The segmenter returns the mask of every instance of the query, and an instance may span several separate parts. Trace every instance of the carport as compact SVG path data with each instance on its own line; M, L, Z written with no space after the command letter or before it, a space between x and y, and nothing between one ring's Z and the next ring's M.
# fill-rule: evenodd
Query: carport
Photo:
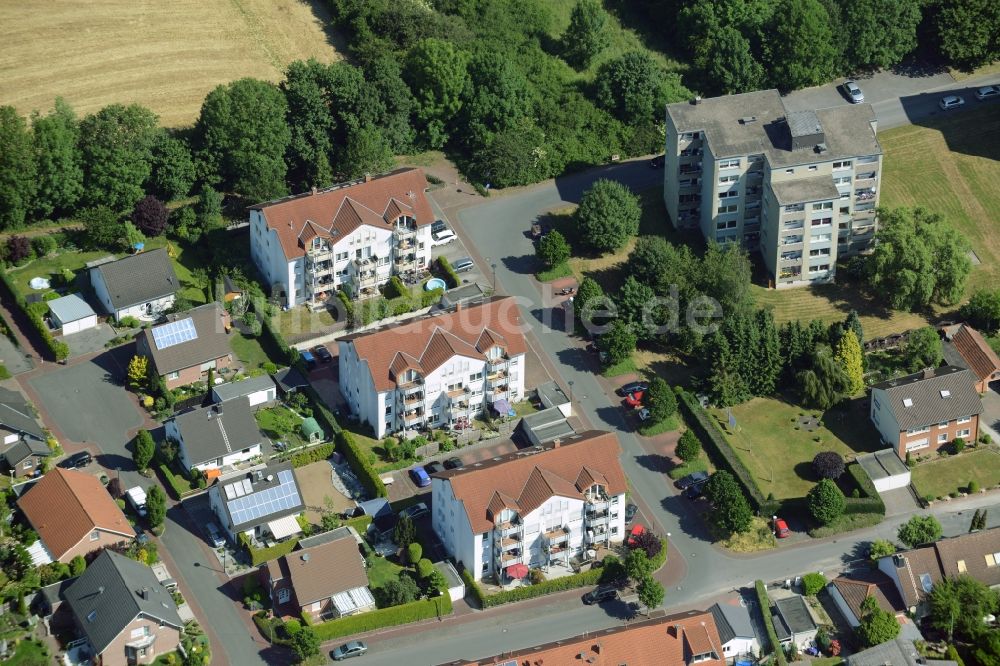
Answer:
M71 294L48 302L50 310L53 327L62 329L62 334L66 335L97 327L97 315L87 302L78 294Z

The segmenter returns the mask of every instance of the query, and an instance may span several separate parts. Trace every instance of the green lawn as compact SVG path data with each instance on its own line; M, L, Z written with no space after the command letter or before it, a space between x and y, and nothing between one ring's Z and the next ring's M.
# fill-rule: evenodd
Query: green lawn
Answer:
M256 414L256 419L261 431L271 439L283 441L292 449L307 444L301 437L299 428L303 420L297 413L284 406L276 406L259 410Z
M982 449L918 464L911 472L911 480L919 495L926 498L946 496L953 492L965 492L970 482L975 480L981 488L991 488L1000 483L1000 455L994 449Z
M622 362L605 367L602 371L602 375L605 377L612 378L628 374L637 372L637 367L633 358L629 357Z
M651 437L657 435L667 432L676 431L679 427L679 418L675 415L657 423L649 425L641 425L639 429L640 434L647 437Z
M47 666L51 661L48 650L42 642L31 639L27 639L19 642L13 656L2 663L6 666Z
M335 315L326 309L314 313L307 307L296 307L288 310L279 311L272 319L272 324L276 325L283 338L287 341L293 341L326 330L336 322Z
M399 573L404 568L385 557L374 556L368 559L370 565L367 571L370 589L376 589L381 587L391 580L398 580Z
M702 471L707 471L712 472L711 466L703 452L694 460L680 464L672 468L668 471L668 475L671 479L676 480L695 472Z
M731 409L737 423L736 432L729 432L726 409L710 409L721 425L734 450L750 471L764 496L773 493L776 499L803 497L816 482L811 467L811 461L818 452L832 450L847 458L879 448L879 440L858 400L822 413L818 410L808 410L780 399L757 398ZM796 422L801 415L819 416L821 425L814 433L796 428Z
M234 329L230 337L230 344L234 353L240 362L248 369L258 368L270 360L260 343L259 339L245 335L238 330Z
M562 263L552 268L536 273L536 279L540 282L549 282L558 279L573 276L573 272L568 263Z

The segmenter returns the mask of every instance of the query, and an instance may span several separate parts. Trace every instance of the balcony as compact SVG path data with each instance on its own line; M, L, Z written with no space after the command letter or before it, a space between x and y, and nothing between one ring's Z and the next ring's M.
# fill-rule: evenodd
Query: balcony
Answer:
M508 378L508 374L504 371L498 371L493 373L486 376L487 385L491 386L495 385L501 382L505 382Z
M424 394L420 391L413 391L403 395L402 402L404 406L414 406L423 402Z
M515 522L502 522L497 525L496 528L500 533L502 537L514 536L519 539L523 531L523 524Z
M515 564L523 563L523 556L519 552L516 555L511 553L503 553L500 558L501 567L506 567Z
M494 541L494 548L496 555L505 552L517 550L519 551L522 544L519 535L517 538L513 537L502 538Z
M680 157L689 157L698 156L702 155L702 148L685 148L680 151Z
M550 543L558 543L567 542L569 538L569 529L565 526L561 526L545 532L543 535L546 540Z
M424 415L422 410L416 410L405 413L403 419L404 424L408 426L420 423L424 420Z
M416 232L416 228L410 228L397 226L393 229L393 233L394 237L398 240L415 238Z
M876 192L870 189L863 190L855 190L855 201L859 202L872 201L876 198Z
M701 175L702 170L700 164L694 165L681 165L679 168L679 174L686 176L697 176Z
M397 388L402 391L405 395L413 392L422 390L423 383L423 379L419 377L415 377L415 378L397 383Z

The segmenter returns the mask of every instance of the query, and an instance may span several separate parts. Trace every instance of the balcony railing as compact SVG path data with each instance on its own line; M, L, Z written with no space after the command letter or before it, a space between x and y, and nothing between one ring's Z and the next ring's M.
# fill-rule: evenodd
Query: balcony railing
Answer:
M497 525L496 529L500 531L501 536L505 537L516 534L519 535L523 533L523 524L514 522L504 522Z
M417 391L408 393L403 395L402 401L404 405L411 405L418 404L422 402L424 398L424 393Z
M514 564L518 564L523 562L523 556L519 554L515 555L511 553L503 553L500 557L501 566L504 567L509 566Z
M566 527L559 527L545 532L543 537L551 543L557 543L569 540L569 533Z

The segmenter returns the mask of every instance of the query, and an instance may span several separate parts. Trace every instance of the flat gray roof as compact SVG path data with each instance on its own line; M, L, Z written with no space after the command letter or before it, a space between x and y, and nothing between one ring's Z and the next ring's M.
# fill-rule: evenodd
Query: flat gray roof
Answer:
M835 159L881 154L882 150L877 140L872 124L876 119L870 104L846 105L808 112L788 113L777 90L772 89L747 93L704 99L698 103L686 102L667 105L667 112L679 132L703 131L714 158L721 158L764 153L773 167L828 161ZM793 150L791 146L792 136L809 136L816 133L815 121L821 126L826 149L820 153L813 145Z
M225 402L239 397L248 396L253 393L275 388L275 382L267 375L260 375L258 376L221 384L212 387L212 392L217 396L219 400Z
M536 389L539 398L543 404L551 407L568 403L569 399L559 386L553 381L539 385Z
M862 455L857 458L857 461L872 480L877 480L907 473L908 469L893 450L886 449L876 452Z
M830 176L816 176L805 178L800 178L784 181L771 181L770 185L778 202L782 204L790 204L833 199L838 199L839 193Z
M52 300L48 302L49 307L54 316L63 324L79 320L96 314L89 304L77 293L75 293Z

